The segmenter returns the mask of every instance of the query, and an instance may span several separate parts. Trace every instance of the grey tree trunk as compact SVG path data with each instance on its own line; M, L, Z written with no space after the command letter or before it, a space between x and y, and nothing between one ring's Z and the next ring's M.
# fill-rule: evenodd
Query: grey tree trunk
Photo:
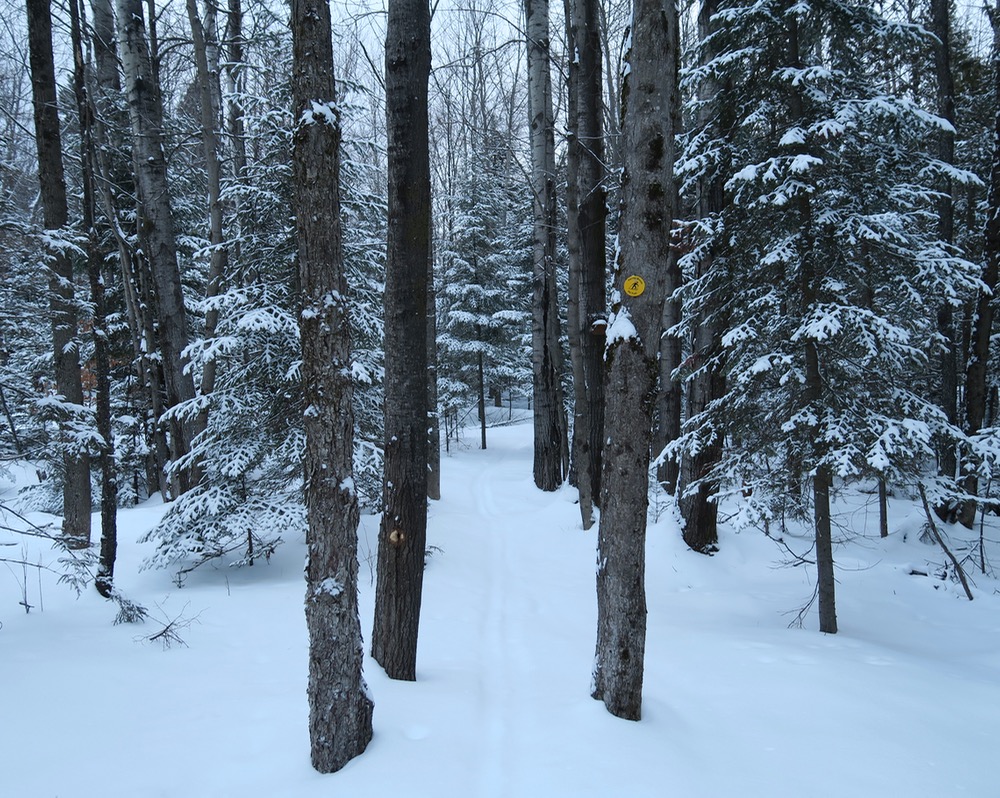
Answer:
M243 15L241 0L228 0L225 34L227 49L225 68L227 103L227 124L228 144L232 159L231 171L234 178L242 184L246 179L247 157L243 97L245 82ZM232 202L232 217L235 221L235 240L232 244L232 258L240 270L239 279L242 284L244 277L244 266L241 261L240 192L235 192Z
M136 251L134 226L130 219L134 214L135 206L126 207L135 195L132 160L122 158L125 132L129 125L126 109L117 102L121 92L114 14L111 0L91 0L91 25L94 60L92 100L95 108L95 126L98 180L102 209L117 243L125 308L132 342L136 375L143 390L144 407L156 420L162 412L162 380L158 366L148 355L156 351L152 319L153 308L141 298L140 272L145 272L145 264ZM149 493L159 490L167 496L164 470L167 459L166 431L153 427L145 488Z
M354 416L352 406L351 355L346 282L344 278L338 193L340 128L334 88L332 40L328 0L293 0L291 23L293 38L293 93L295 126L293 159L299 272L302 295L300 322L306 413L305 489L308 518L305 615L309 634L309 724L312 766L323 774L335 771L364 751L372 736L373 704L362 675L363 651L357 599L357 533L359 511L353 479Z
M646 623L644 573L651 435L657 384L657 360L669 257L669 235L675 213L671 189L675 148L674 108L678 103L678 15L674 0L634 0L631 45L622 96L624 170L619 258L615 280L616 296L608 336L606 361L607 441L604 451L597 576L598 622L593 693L616 716L636 720L640 719Z
M26 0L29 43L29 61L31 73L39 183L44 227L56 240L65 234L68 221L68 202L63 167L52 43L52 24L49 0ZM83 397L78 349L75 343L77 320L74 298L72 263L65 248L54 245L47 254L49 274L49 293L56 391L67 403L82 407ZM90 463L86 453L75 451L66 430L61 430L64 447L63 520L62 535L70 548L87 548L91 541Z
M202 141L206 165L206 177L208 197L210 260L205 292L205 299L211 299L219 295L227 271L228 255L223 236L222 171L221 129L222 125L219 51L215 5L212 0L207 3L204 23L199 14L197 0L185 0L191 30L199 92ZM201 395L209 395L214 389L217 368L214 359L204 364L201 385ZM205 315L205 336L207 340L214 337L218 322L218 309L209 309ZM200 423L203 427L206 422L203 417Z
M534 221L532 321L532 344L534 449L533 472L535 484L539 489L549 491L557 489L565 479L568 466L568 431L563 400L559 308L556 277L556 179L550 60L549 0L524 0L527 41L528 99Z
M95 398L97 431L103 442L99 456L101 480L101 538L99 562L94 585L99 593L106 598L111 596L117 550L117 508L118 496L111 408L111 365L104 276L102 269L104 258L96 228L97 206L95 181L97 170L97 150L93 107L87 86L82 26L83 16L80 0L70 0L71 39L74 67L74 89L80 132L80 154L82 185L82 205L83 225L86 236L87 267L92 305L92 331L95 367Z
M682 362L682 340L676 332L672 332L681 320L681 304L676 292L681 288L682 279L677 246L671 246L667 267L667 273L660 345L658 391L653 433L653 456L659 457L666 446L679 438L681 433L683 390L681 382L675 375ZM678 458L661 458L658 462L656 473L657 481L668 494L676 496L680 472L680 464ZM678 136L681 132L681 115L679 106L673 109L675 116L672 126ZM674 195L671 200L673 207L678 208L678 188L675 180L666 188Z
M571 104L568 111L570 132L568 166L571 171L567 208L570 245L570 264L568 328L574 377L574 417L572 455L580 497L581 512L584 529L593 524L592 504L600 504L605 405L603 377L606 319L606 217L602 77L602 54L597 0L570 0L570 39L576 55L569 66Z
M821 632L837 633L837 624L835 605L835 577L830 509L831 469L823 461L824 452L821 441L815 439L812 443L812 457L816 464L811 480L813 492L819 622ZM813 212L809 195L803 191L795 201L801 243L800 283L801 313L806 317L817 300L819 278L815 261ZM823 380L820 364L820 352L816 339L804 337L805 378L803 400L806 406L813 405L815 415L819 417L823 394ZM803 68L799 39L798 16L786 12L786 48L788 65L795 69ZM793 86L789 90L789 112L793 120L804 120L803 101L799 89ZM797 482L801 480L801 474L797 468L789 477ZM786 0L787 9L795 0Z
M684 453L681 463L681 492L679 502L683 525L683 540L695 551L710 552L718 541L718 506L712 498L719 486L708 477L722 456L722 434L716 431L699 448L696 454ZM725 376L720 359L722 352L719 317L720 308L712 306L700 308L695 322L692 355L695 372L691 377L688 389L688 418L693 418L704 411L711 402L723 398L726 389ZM735 114L727 101L726 87L716 80L707 79L700 88L699 128L704 129L715 119L714 136L726 136ZM715 173L707 177L701 187L696 212L700 218L710 218L721 213L725 206L724 178L726 164L720 164ZM698 20L699 37L703 43L703 60L708 63L715 56L709 39L716 26L711 20L718 7L717 0L707 0L701 4ZM702 278L725 267L715 247L697 266L696 277Z
M487 450L487 429L486 408L485 385L484 362L483 352L480 350L477 354L476 364L477 372L477 406L481 435L481 450ZM477 339L482 335L477 325Z
M995 297L1000 269L1000 109L994 119L994 143L988 192L984 255L985 261L982 278L987 290L979 292L973 321L966 379L965 412L965 431L972 436L984 427L989 389L988 380L990 345L993 330ZM993 75L995 90L1000 88L1000 22L994 14ZM978 503L968 499L963 505L960 519L965 526L972 528ZM967 494L978 494L979 486L975 472L966 474L964 487Z
M437 343L436 290L434 284L434 270L433 243L428 246L430 254L428 258L426 327L428 364L428 450L427 493L428 499L437 500L441 498L440 450L441 446L440 415L438 410ZM433 242L433 224L429 232L429 241Z
M955 121L954 88L950 55L950 0L930 0L931 29L938 40L934 45L934 67L937 85L937 114L953 125ZM955 322L955 312L951 302L944 298L938 310L938 330L946 343L939 360L941 405L951 424L958 425L959 363L960 338ZM951 180L946 177L938 204L938 233L941 240L950 246L954 239L954 212ZM939 469L941 474L951 479L957 476L957 461L954 441L946 440L941 445ZM952 131L941 130L938 139L938 157L944 164L955 164L955 140ZM953 520L956 514L953 507L937 507L938 514Z
M414 680L426 536L427 506L427 264L429 256L430 188L427 96L430 65L430 14L427 0L390 0L388 8L385 67L388 148L388 222L385 300L385 461L382 520L379 535L376 598L372 654L390 678Z
M140 237L149 271L151 293L155 296L156 316L156 342L161 361L166 410L195 397L193 378L185 369L186 361L181 355L188 343L187 319L183 300L165 158L163 149L162 116L159 85L155 77L141 0L117 0L120 53L125 80L124 84L133 136L133 158L139 207ZM192 437L199 431L197 422L186 424L172 421L170 434L171 456L175 462L189 451ZM198 482L197 468L181 475L179 489L183 491Z

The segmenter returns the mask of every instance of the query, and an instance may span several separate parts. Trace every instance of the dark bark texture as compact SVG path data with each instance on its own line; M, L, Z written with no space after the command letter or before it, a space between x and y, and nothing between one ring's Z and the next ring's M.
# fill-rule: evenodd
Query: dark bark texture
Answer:
M94 584L99 593L106 598L111 596L117 550L117 505L118 499L111 403L111 363L104 276L102 272L104 257L96 229L97 203L96 190L97 152L94 109L87 86L83 34L83 12L80 0L69 0L74 71L74 89L80 132L80 151L83 225L86 237L87 268L92 306L92 332L94 355L96 427L103 444L98 457L101 477L101 537L99 562Z
M26 0L31 74L40 195L44 218L44 228L59 239L68 224L68 205L63 166L52 42L52 24L49 0ZM83 397L78 350L75 342L77 319L74 302L73 265L66 248L57 245L49 248L46 259L49 275L49 293L56 392L72 405L83 406ZM67 438L63 444L71 447L63 454L63 535L70 548L84 548L90 545L91 526L90 464L86 453L73 453L71 443Z
M988 191L984 254L985 262L982 278L987 290L981 291L977 299L975 315L973 319L970 348L966 377L965 412L965 431L970 435L975 435L983 428L986 417L990 344L993 331L995 297L1000 269L1000 110L994 120L993 153ZM1000 28L995 33L993 52L993 77L995 90L1000 90ZM961 522L969 528L973 525L977 502L968 499L962 508ZM978 479L974 473L968 473L965 479L965 492L975 494L979 491Z
M837 625L835 605L835 576L832 543L830 496L832 474L829 466L824 461L825 452L822 443L814 437L811 454L814 465L812 483L816 553L818 609L821 632L837 633ZM811 312L818 298L819 277L817 273L813 211L809 193L801 192L794 203L800 232L799 236L801 243L799 274L801 307L800 312L804 318ZM805 384L802 397L805 407L812 407L813 413L818 419L822 414L824 383L822 374L820 347L815 339L804 337ZM786 59L791 68L803 69L799 39L798 16L786 12ZM791 85L789 89L789 113L791 118L805 123L805 107L800 88ZM799 483L802 477L799 457L795 457L793 467L788 475L790 480ZM794 0L786 0L786 10L791 7ZM801 145L804 153L808 145Z
M293 92L295 108L294 173L299 272L302 293L301 334L306 412L305 488L308 518L305 615L309 634L309 724L312 765L322 773L333 772L364 751L371 738L373 704L362 676L363 650L357 600L357 533L359 510L353 478L353 419L350 339L346 287L342 267L342 248L338 198L340 133L334 94L332 43L328 0L293 0L292 13L294 59Z
M156 79L141 0L117 0L120 53L124 71L124 84L133 136L133 159L139 207L139 236L148 270L150 285L147 293L155 308L155 342L161 361L166 410L194 397L193 376L186 371L182 353L188 343L187 317L183 299L165 157L163 148L162 113L159 84ZM171 455L175 461L188 452L192 438L199 431L197 422L183 424L175 421L171 425ZM181 475L179 490L184 490L197 482L198 474L194 470Z
M376 598L372 655L392 679L415 680L417 643L426 539L427 501L427 265L429 256L430 191L427 95L430 64L430 15L427 0L389 0L385 63L388 148L388 217L385 307L385 394L383 515L379 535Z
M532 330L534 452L533 473L536 487L551 492L560 486L567 475L568 463L567 423L563 403L559 308L556 278L556 184L554 129L550 68L549 0L524 0L527 38L528 103L531 145L534 224Z
M931 28L938 40L934 45L934 69L937 86L937 113L954 126L955 120L954 83L951 67L950 40L950 0L930 0ZM946 344L939 357L940 380L940 401L950 423L959 425L958 395L959 391L959 358L960 340L955 321L955 309L949 299L943 299L938 311L938 330ZM954 208L951 180L945 177L938 203L938 233L941 240L950 245L954 240ZM953 479L957 473L957 460L954 441L942 441L939 468L941 474ZM951 165L955 160L955 141L953 132L941 129L937 143L938 157L942 162ZM938 507L939 514L954 520L954 507Z
M634 0L629 69L622 88L622 118L624 162L619 260L615 282L616 299L609 329L605 371L607 440L604 451L597 579L598 629L592 694L616 716L636 720L640 719L646 623L644 576L651 436L658 377L658 354L669 257L669 235L673 220L674 107L678 102L678 16L673 0ZM639 291L637 278L646 286Z
M578 488L583 526L588 529L593 523L592 504L600 505L605 404L603 379L606 318L606 216L601 43L597 0L570 0L569 36L576 55L569 67L569 121L568 166L570 171L567 209L570 247L568 327L574 380L574 416L572 454Z
M718 508L713 498L718 486L710 476L722 457L722 432L705 428L703 441L695 454L684 453L681 462L679 506L682 518L684 542L694 551L711 552L718 542ZM696 318L692 347L693 372L687 390L688 418L695 418L713 402L725 396L726 384L722 359L720 306L721 302L700 307ZM715 124L714 136L726 136L735 114L727 101L728 93L723 82L708 77L700 87L699 129ZM697 213L700 218L711 218L721 214L725 207L724 164L720 164L715 173L705 176L700 187ZM712 19L718 8L717 0L708 0L702 3L698 19L698 30L703 49L702 60L707 64L716 56L709 40L716 26ZM718 251L721 241L697 265L696 278L704 279L714 272L714 280L721 282L717 276L726 266Z

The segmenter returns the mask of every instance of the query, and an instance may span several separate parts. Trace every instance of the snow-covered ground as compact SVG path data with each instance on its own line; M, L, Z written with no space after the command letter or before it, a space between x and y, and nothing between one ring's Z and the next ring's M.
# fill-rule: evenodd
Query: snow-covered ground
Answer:
M490 430L488 451L477 450L473 433L443 461L443 499L430 507L429 544L416 683L393 683L369 660L365 672L375 698L375 735L367 752L336 775L320 776L311 769L308 754L302 540L288 540L271 562L240 570L204 567L177 589L168 571L138 572L145 549L134 542L163 512L156 501L120 514L119 587L158 618L191 621L172 648L142 641L162 625L112 626L116 609L89 590L79 599L49 573L27 573L28 615L20 605L24 578L20 568L0 568L0 795L21 798L405 796L443 798L562 796L806 797L999 796L996 756L1000 710L1000 602L995 581L979 576L971 604L951 582L910 575L911 565L932 572L942 553L917 541L921 517L913 503L893 501L890 538L878 539L876 509L860 494L840 507L845 541L837 550L839 635L818 634L814 609L801 630L787 624L813 591L807 567L783 567L779 546L758 533L723 530L720 553L710 558L687 551L668 512L649 529L647 576L649 620L642 722L616 720L588 695L595 631L595 531L581 532L572 488L546 495L532 488L530 425ZM362 629L371 632L376 518L364 517L360 533ZM55 562L57 554L0 530L0 556Z

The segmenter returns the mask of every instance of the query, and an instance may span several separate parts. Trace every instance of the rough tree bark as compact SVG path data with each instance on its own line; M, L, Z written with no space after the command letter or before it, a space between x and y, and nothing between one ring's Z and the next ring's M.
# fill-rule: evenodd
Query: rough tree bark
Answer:
M678 458L662 458L661 454L666 446L679 438L681 433L682 408L684 392L681 382L675 375L682 363L682 340L676 332L670 333L681 322L681 303L676 294L682 285L679 249L674 243L673 233L671 229L671 245L666 270L665 300L661 325L658 390L653 433L653 456L659 458L656 470L657 481L668 494L676 495L680 473L680 464ZM671 128L680 136L682 121L679 104L672 109L674 116ZM673 194L671 201L673 207L678 208L678 186L675 180L665 189Z
M428 450L427 493L428 499L437 500L441 498L440 450L441 446L440 417L438 409L438 379L436 295L434 284L434 268L433 243L428 246L429 255L427 266L427 298L426 325L428 368L428 397L427 401L428 425ZM433 242L433 223L428 235L429 242Z
M931 28L937 39L934 45L934 65L937 87L937 114L954 126L955 120L954 85L950 60L950 0L931 0ZM960 341L954 318L955 310L949 299L943 299L938 309L938 330L946 344L939 358L941 405L950 423L958 426L959 356ZM954 213L951 180L945 177L938 205L938 233L940 240L949 245L954 241ZM956 478L958 466L954 441L946 440L941 445L939 468L941 474L950 479ZM941 129L937 143L938 157L944 164L954 164L955 154L954 131ZM946 505L936 508L941 517L954 520L956 513L955 507Z
M61 238L68 223L68 203L63 167L52 43L52 24L49 0L26 0L35 130L43 224L53 243ZM46 260L49 273L49 293L56 392L69 404L82 407L83 397L78 349L75 342L77 319L74 301L73 270L67 247L54 243L48 250ZM66 438L63 459L63 537L71 548L87 548L91 541L90 459Z
M709 431L710 438L701 445L696 454L684 453L681 463L681 491L679 505L683 521L683 539L693 550L701 552L711 551L718 541L718 506L712 498L718 485L707 478L722 456L722 435L720 431ZM691 378L688 390L688 419L702 413L710 403L723 397L726 389L725 376L720 359L722 351L720 329L719 308L702 306L695 322L692 355L695 372ZM700 89L699 129L703 129L713 120L717 120L713 135L726 136L735 114L726 99L725 86L711 78L706 78ZM721 163L713 175L706 176L700 189L696 212L700 219L711 218L721 213L725 206L724 178L725 168ZM717 0L706 0L701 7L698 19L699 38L703 41L703 61L708 63L714 56L709 37L718 26L711 21L718 8ZM703 278L713 270L724 268L714 248L697 266L696 278ZM697 481L697 488L689 489Z
M993 331L995 297L1000 269L1000 109L994 119L994 145L988 191L984 254L985 265L981 276L987 290L979 292L973 322L966 378L965 413L965 431L970 435L975 435L983 428L986 415L990 344ZM993 65L994 90L1000 90L1000 21L995 10L990 20L994 23ZM960 518L964 525L971 528L974 522L977 503L971 499L964 502ZM979 489L977 476L970 472L965 477L965 493L976 495Z
M247 156L243 100L245 88L245 69L244 56L245 44L243 32L243 13L241 0L228 0L224 38L226 43L225 79L226 83L228 148L231 154L231 174L241 185L245 183L247 166ZM232 260L241 271L237 277L242 285L245 277L245 267L241 260L241 223L240 192L235 192L231 200L232 217L235 228L232 245Z
M612 319L608 329L606 361L607 437L604 453L597 575L598 628L592 696L603 701L612 715L635 720L640 719L646 622L644 575L651 435L657 384L657 360L669 256L669 236L674 216L672 184L675 146L674 108L678 103L678 14L674 0L634 0L628 70L622 89L622 119L624 163L620 241Z
M575 55L569 66L569 121L567 213L570 261L568 319L568 329L574 380L574 417L572 451L573 466L579 491L582 521L585 529L593 524L593 504L600 504L605 405L603 377L606 318L606 217L602 77L602 56L597 0L569 0L568 36Z
M817 575L817 592L820 632L837 633L837 623L835 605L835 578L832 539L830 492L832 481L832 470L823 460L822 444L815 439L812 443L812 454L815 464L811 478L813 501ZM801 311L805 318L817 300L819 279L815 259L813 210L809 194L801 191L794 203L802 242L799 272ZM806 407L813 405L815 414L818 418L823 391L819 346L814 338L803 336L805 375L803 398ZM800 49L798 15L789 12L795 0L785 0L786 61L791 68L799 70L804 68ZM792 120L800 120L805 127L805 112L800 87L789 86L789 113ZM802 475L792 472L788 478L798 481ZM801 145L804 153L807 145Z
M207 2L204 22L199 15L197 0L185 0L191 31L199 93L202 142L205 157L209 220L209 267L205 289L205 298L209 300L219 295L227 271L228 254L223 235L222 170L221 129L222 125L219 51L215 5L213 0ZM217 368L213 358L204 364L200 392L206 396L214 390ZM218 322L218 309L211 308L205 312L205 339L209 340L214 337ZM200 423L206 424L204 417Z
M162 114L159 85L155 78L141 0L117 0L120 52L132 131L133 159L139 207L140 240L143 244L156 310L156 344L161 358L166 410L194 398L193 376L185 370L186 361L181 355L188 343L187 318L183 300L165 158L163 149ZM175 420L171 424L171 457L176 462L189 451L191 439L199 431L197 422L183 424ZM180 474L180 491L198 483L197 469L193 468Z
M87 87L83 35L83 12L80 0L70 0L71 39L74 67L74 89L80 133L80 154L82 185L82 218L86 237L87 267L92 306L92 335L94 344L95 402L97 431L103 442L99 456L101 480L101 537L99 561L95 581L96 590L106 598L112 595L115 562L117 553L117 510L118 496L111 408L111 362L103 265L104 257L96 228L97 204L96 190L97 152L94 107Z
M390 0L388 8L385 70L388 147L388 222L385 300L385 393L383 514L379 535L376 598L372 655L391 678L414 680L427 522L427 264L429 256L430 190L427 95L430 64L430 14L427 0Z
M535 484L539 489L549 491L557 489L565 479L568 466L567 422L563 402L559 309L556 278L556 179L550 60L549 0L524 0L527 41L528 107L531 150L534 223L532 322L532 340L534 451L533 470Z
M95 133L97 138L98 170L102 208L116 240L122 276L123 297L132 341L135 366L139 383L143 386L145 407L153 416L143 420L152 428L147 465L147 490L151 493L159 489L165 497L167 493L164 469L168 460L165 430L155 427L155 421L163 411L163 382L159 365L150 355L156 352L152 302L145 299L143 285L148 284L146 264L137 252L133 227L135 186L131 159L123 158L126 130L129 126L126 109L117 103L122 92L116 43L114 14L111 0L91 0L91 25L94 60L92 100L95 108Z
M353 448L354 430L348 302L343 271L338 192L340 128L334 89L332 40L328 0L293 0L291 23L293 37L294 175L299 274L302 293L300 324L306 409L305 487L308 519L305 611L310 642L308 692L312 766L321 773L333 772L364 751L372 736L373 704L362 675L363 650L357 600L357 533L359 510L353 479Z

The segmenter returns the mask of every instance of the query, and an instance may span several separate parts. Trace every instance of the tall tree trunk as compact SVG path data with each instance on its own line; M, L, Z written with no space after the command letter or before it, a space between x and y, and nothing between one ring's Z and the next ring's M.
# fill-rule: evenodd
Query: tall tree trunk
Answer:
M603 378L606 319L606 217L602 77L602 54L597 0L570 0L571 41L576 55L569 68L570 90L572 96L569 147L573 151L568 160L573 188L568 205L569 236L575 245L570 247L570 298L568 322L574 377L574 398L575 416L572 453L580 497L581 512L584 529L593 523L591 502L598 503L601 496L601 478L605 407Z
M99 562L94 586L102 596L110 597L113 587L114 568L117 552L117 505L118 497L111 409L111 365L105 289L102 267L104 259L96 227L96 201L95 179L97 159L94 112L86 81L83 36L83 12L80 0L70 0L71 37L74 67L74 89L80 132L83 225L86 236L87 266L93 312L92 321L96 385L95 398L97 430L103 444L99 457L101 480L101 538Z
M380 529L372 655L391 678L414 680L427 520L427 264L429 256L430 190L428 123L428 84L430 64L430 14L427 0L389 0L386 41L386 109L388 140L388 222L385 300L385 465L382 520Z
M133 157L139 206L140 236L149 270L151 292L155 292L157 349L161 358L166 410L194 398L194 382L182 354L188 343L187 321L182 292L162 135L162 112L159 85L156 81L141 0L117 0L120 53L125 75L125 88L133 136ZM199 431L197 423L181 423L175 419L171 423L171 455L175 462L189 451L192 437ZM180 491L198 482L197 468L180 475Z
M219 295L227 269L228 255L223 236L221 133L221 91L216 14L214 0L207 2L204 23L199 15L197 0L185 0L191 29L200 102L200 116L203 149L205 157L208 200L210 260L204 298L211 300ZM214 389L217 368L212 358L204 364L200 392L207 397ZM214 337L218 321L218 309L210 308L205 315L205 337L208 341ZM206 422L204 416L200 422L202 427Z
M934 45L934 65L937 87L937 114L954 126L955 121L954 86L950 58L950 0L930 0L931 12L931 28L937 40ZM958 426L959 360L960 339L956 328L954 307L948 299L944 299L938 309L938 330L946 344L939 361L941 405L950 423ZM954 242L954 212L951 180L945 177L938 205L938 234L941 241L948 245ZM954 441L947 440L942 442L939 467L942 475L950 479L955 479L958 466ZM943 163L951 165L955 159L954 131L941 129L937 143L938 157ZM946 506L936 508L941 517L955 518L955 508Z
M568 452L567 423L563 402L559 312L556 277L556 172L550 64L549 0L524 0L527 38L528 104L531 149L534 226L532 321L532 340L534 449L533 472L535 484L540 490L553 491L561 485L566 476Z
M823 444L814 436L811 455L814 463L812 479L816 552L818 609L821 632L837 633L835 605L835 579L830 511L830 490L832 483L832 472L824 460ZM800 283L801 313L804 318L810 314L818 298L818 277L814 248L813 212L809 194L803 191L795 201L801 246ZM819 417L823 391L819 346L814 338L804 337L805 379L803 397L806 406L813 406L813 416ZM787 59L790 68L799 70L804 68L800 49L798 16L789 11L795 0L786 0L785 12ZM805 113L800 87L789 86L789 116L805 126ZM788 476L797 482L801 482L801 473L797 470ZM802 152L806 152L806 145L802 145Z
M679 102L678 82L679 41L677 8L673 0L635 0L627 74L622 89L622 117L624 164L620 245L615 283L617 299L607 333L608 344L606 360L607 440L604 452L597 580L598 627L592 696L603 701L611 713L627 719L640 719L646 620L644 573L651 435L657 383L657 360L669 257L669 235L675 213L672 190L675 145L674 108Z
M487 426L485 392L485 381L484 356L481 350L477 354L477 385L478 391L477 406L481 432L481 450L487 450Z
M679 438L681 433L683 390L681 382L675 375L682 362L682 341L675 329L681 320L681 304L677 294L682 284L678 249L674 244L671 230L671 244L668 262L659 357L659 381L653 433L653 455L659 458L656 473L657 481L669 495L676 495L680 472L679 458L662 458L661 454L666 446ZM674 115L672 126L678 136L681 132L681 114L679 105L673 109ZM673 180L667 188L672 194L671 203L676 209L679 203L677 182Z
M965 415L965 431L970 435L976 435L984 426L989 388L988 375L990 344L993 331L994 305L1000 267L1000 109L998 109L994 121L994 143L988 192L984 255L985 263L982 278L987 290L979 292L973 324L966 378ZM992 62L995 91L1000 91L1000 18L1000 6L991 17L994 27L994 37ZM968 499L962 507L961 522L970 529L975 519L977 502ZM965 476L965 493L975 495L979 489L977 476L971 471Z
M427 300L426 323L428 366L428 452L427 491L428 499L437 500L441 499L441 455L440 451L441 445L440 416L438 406L437 308L436 303L436 291L434 283L433 224L431 223L429 234L429 254L427 266Z
M365 749L372 736L373 705L362 674L363 653L357 598L357 533L359 510L353 479L354 416L352 406L351 357L346 282L344 278L338 193L340 129L334 87L332 41L328 0L293 0L291 23L293 36L294 176L299 273L302 293L300 324L306 409L305 489L308 519L305 615L310 639L308 693L312 767L323 773L335 772Z
M91 0L91 23L94 60L94 91L96 150L102 208L117 243L126 316L132 340L135 367L145 411L153 416L154 424L149 451L153 461L148 469L147 492L159 490L166 496L164 470L168 458L165 431L154 426L162 410L162 381L158 364L148 356L155 352L152 317L153 308L141 298L139 272L145 272L145 265L135 248L131 218L136 208L125 206L135 195L132 161L123 157L125 132L130 125L124 107L118 105L121 89L112 0Z
M679 503L683 526L683 539L694 551L709 552L718 542L718 507L713 498L718 486L709 476L722 457L722 433L717 430L707 428L695 454L683 453L681 464L681 492ZM692 354L695 371L690 380L688 391L688 418L693 419L706 410L710 403L724 397L726 388L725 375L720 359L722 354L719 314L721 309L714 305L699 308L695 324ZM721 137L728 135L734 116L725 86L715 79L706 78L699 91L699 129L704 129L715 120L714 135ZM725 164L720 164L712 174L705 177L699 193L697 216L702 219L717 217L724 209L726 203L724 188ZM702 3L698 18L699 37L703 47L702 63L707 63L714 59L715 51L710 42L711 35L718 26L711 21L718 9L717 0L708 0ZM696 278L703 279L725 267L717 251L719 244L715 244L703 260L697 264ZM697 481L697 488L690 488Z
M243 15L241 0L228 0L228 7L225 38L227 45L227 55L225 69L227 96L227 129L232 160L231 173L241 185L245 183L247 163L243 101L245 86L244 73L245 69L244 56ZM241 233L240 192L235 192L232 201L232 214L236 227L232 249L232 257L240 273L240 281L243 282L243 266L241 258Z
M68 205L63 167L52 43L52 25L49 0L26 0L38 170L45 229L51 232L51 238L58 239L65 235L68 222ZM72 263L65 248L57 245L51 248L47 256L49 272L49 292L56 390L66 403L82 408L83 397L78 350L75 341L77 321L74 299ZM63 537L71 548L87 548L91 540L90 463L85 452L76 451L67 432L63 430L63 445L67 447L63 455Z

